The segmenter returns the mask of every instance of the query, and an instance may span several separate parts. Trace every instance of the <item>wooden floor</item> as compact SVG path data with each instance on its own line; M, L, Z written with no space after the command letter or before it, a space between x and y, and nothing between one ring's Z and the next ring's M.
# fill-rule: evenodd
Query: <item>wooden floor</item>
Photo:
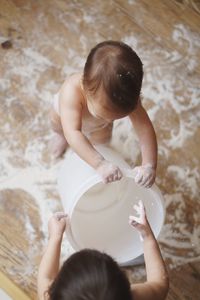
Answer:
M200 72L200 0L119 0L115 1L97 0L70 1L64 0L0 0L0 9L0 160L0 266L3 278L8 278L2 288L8 290L10 281L32 299L36 299L36 278L38 265L47 236L47 222L51 212L61 209L56 183L56 174L61 162L54 162L47 147L51 134L48 113L52 96L58 89L68 74L81 70L88 52L96 43L107 39L122 40L135 49L143 61L145 74L143 89L143 102L156 129L159 146L159 162L156 182L165 196L166 218L162 232L159 238L161 249L169 270L171 282L168 300L198 300L200 293L200 210L199 192L200 172L200 90L199 86ZM132 148L135 144L135 135L124 120L119 122L114 131L113 144L116 148L123 138L120 148L124 157L129 161L137 161L138 149ZM131 282L139 282L145 279L144 267L127 268ZM71 252L70 245L65 241L63 255L67 257ZM20 299L15 296L10 292L13 299Z

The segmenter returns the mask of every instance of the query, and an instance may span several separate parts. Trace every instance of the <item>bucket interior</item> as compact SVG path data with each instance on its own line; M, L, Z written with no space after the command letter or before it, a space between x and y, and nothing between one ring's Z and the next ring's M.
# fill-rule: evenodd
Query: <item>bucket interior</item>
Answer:
M132 260L143 253L142 243L140 240L138 232L128 224L128 218L130 214L136 214L132 207L136 203L141 199L145 206L148 219L154 233L157 238L163 224L164 216L164 210L161 195L154 189L146 189L136 185L133 179L129 178L124 178L120 181L107 184L99 183L95 185L82 195L75 207L71 217L71 230L72 246L77 250L85 248L91 248L106 252L116 259L117 262L122 264Z

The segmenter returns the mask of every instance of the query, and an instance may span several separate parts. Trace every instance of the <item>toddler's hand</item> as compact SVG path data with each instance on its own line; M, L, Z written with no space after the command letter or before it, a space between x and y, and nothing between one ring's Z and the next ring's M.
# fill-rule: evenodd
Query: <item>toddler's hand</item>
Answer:
M104 161L103 160L99 166L98 166L96 170L98 174L102 177L104 183L106 183L116 181L121 179L123 175L120 169L116 166L109 162L105 160Z
M135 210L138 216L134 216L130 215L129 218L129 224L138 230L140 235L140 239L143 240L145 236L147 236L151 231L150 226L146 217L145 207L144 206L142 201L140 200L139 199L139 203L134 205L133 207Z
M136 174L134 179L136 183L147 188L151 187L155 180L156 174L155 168L153 168L151 164L145 164L147 165L135 167L133 170L135 173Z
M49 238L62 238L64 232L66 227L67 219L67 214L66 214L63 212L56 212L49 220L48 224Z

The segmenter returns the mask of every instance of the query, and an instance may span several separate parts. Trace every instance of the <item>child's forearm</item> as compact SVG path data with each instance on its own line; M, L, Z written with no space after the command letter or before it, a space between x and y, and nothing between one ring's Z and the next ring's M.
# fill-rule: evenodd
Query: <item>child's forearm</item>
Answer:
M60 254L61 244L62 238L58 238L56 239L50 238L46 249L39 266L37 282L37 286L38 298L42 300L46 298L44 296L52 282L55 278L58 273L59 269L59 264Z
M153 168L154 168L156 169L157 165L157 141L155 132L153 127L151 123L149 123L149 125L145 128L147 129L144 128L139 137L140 147L141 147L142 159L142 165L151 164Z
M129 116L138 136L139 142L141 148L142 158L142 165L151 164L156 170L157 164L157 143L155 131L153 127L152 123L147 113L144 108L140 105L137 110L138 111L134 112Z
M98 152L95 149L89 141L82 133L81 131L75 130L74 131L67 135L66 139L73 150L85 161L92 167L95 169L104 161L104 157Z
M146 264L147 280L149 282L157 282L165 286L165 284L167 289L168 287L168 275L163 258L162 257L158 244L154 236L152 231L150 229L149 233L145 236L143 242L144 252L145 266Z
M61 246L62 238L50 238L46 249L41 261L39 268L38 275L38 281L43 278L50 279L48 280L53 280L56 276L58 273L59 269L59 265Z
M169 284L168 275L157 243L153 235L151 234L144 238L144 254L147 276L147 282L138 284L133 284L131 287L133 294L134 299L146 299L153 300L157 299L161 300L165 300L167 296L169 288Z

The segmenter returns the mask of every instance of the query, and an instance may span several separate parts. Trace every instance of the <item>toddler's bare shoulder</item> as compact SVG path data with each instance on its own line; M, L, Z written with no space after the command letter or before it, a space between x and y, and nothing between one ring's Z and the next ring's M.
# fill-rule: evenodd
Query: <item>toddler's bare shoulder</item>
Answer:
M80 86L80 81L81 77L80 74L74 74L69 77L68 77L61 88L60 93L60 98L61 102L68 102L77 103L77 104L83 101Z
M62 86L60 91L63 93L66 91L69 92L69 90L78 90L78 89L80 85L80 78L81 78L79 74L73 74L69 76L64 82Z

